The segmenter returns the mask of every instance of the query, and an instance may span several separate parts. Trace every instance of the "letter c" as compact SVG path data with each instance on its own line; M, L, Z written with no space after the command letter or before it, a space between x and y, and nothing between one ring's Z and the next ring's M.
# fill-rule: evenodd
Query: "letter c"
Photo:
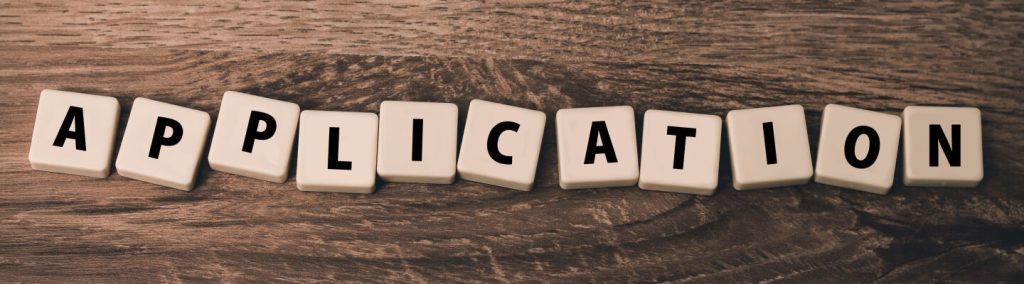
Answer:
M509 121L505 121L500 123L499 123L492 128L487 139L487 149L488 153L493 160L499 163L508 165L512 164L513 158L510 156L505 155L500 152L498 148L498 141L502 133L506 131L511 131L516 132L519 130L520 124Z

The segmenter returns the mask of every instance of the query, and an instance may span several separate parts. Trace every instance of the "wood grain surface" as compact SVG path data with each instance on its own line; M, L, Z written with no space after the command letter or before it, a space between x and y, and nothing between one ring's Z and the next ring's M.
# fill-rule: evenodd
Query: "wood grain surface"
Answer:
M276 0L230 3L223 1L126 2L90 1L0 1L0 243L0 281L37 282L305 282L313 280L375 282L934 282L1024 282L1024 158L1024 3L1019 1L793 2L599 3L362 1L342 3ZM114 96L122 103L122 131L134 98L147 97L216 114L223 91L235 90L298 103L306 110L376 111L383 100L415 100L457 103L463 119L470 99L483 99L545 111L549 116L535 190L526 193L461 180L452 185L380 184L376 193L366 195L299 193L293 179L280 185L217 172L202 164L197 189L187 193L113 175L100 180L31 170L27 158L39 91L48 88ZM633 187L566 191L558 188L553 116L559 108L617 105L633 105L639 119L648 108L724 115L727 110L798 103L806 107L812 148L816 149L822 108L830 102L896 114L909 105L970 105L983 110L985 178L979 187L966 189L908 188L897 184L890 194L881 196L816 184L745 192L733 191L728 167L722 167L718 193L708 197L645 191Z

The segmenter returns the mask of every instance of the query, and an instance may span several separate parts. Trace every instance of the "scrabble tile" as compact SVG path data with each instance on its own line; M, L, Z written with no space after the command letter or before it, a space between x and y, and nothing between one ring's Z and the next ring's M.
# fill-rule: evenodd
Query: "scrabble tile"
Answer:
M199 162L204 150L211 122L210 116L205 112L144 98L136 98L133 103L116 162L117 171L119 175L164 186L187 191L193 188Z
M376 180L378 116L373 113L305 110L301 113L296 177L298 189L305 191L360 193L372 193Z
M291 154L301 108L296 104L232 91L224 93L208 157L209 164L214 170L280 183L287 179Z
M546 117L543 112L480 100L473 100L470 105L464 129L457 167L460 177L464 179L489 184L525 191L529 191L534 182L544 131Z
M711 195L717 189L722 129L722 120L719 116L658 110L648 110L644 115L639 187L643 189L704 195Z
M900 133L902 125L899 116L838 105L829 103L824 109L820 135L815 173L815 182L835 186L879 194L887 194L893 183L899 148Z
M391 182L428 183L437 184L451 184L454 180L456 169L456 158L458 122L458 109L456 105L449 103L386 101L380 104L380 129L378 139L378 150L377 173L383 180Z
M904 109L903 120L904 184L908 186L963 187L974 187L983 179L982 133L981 110L971 107L941 107L911 106Z
M743 190L806 184L813 175L812 164L803 107L799 105L781 106L729 111L726 121L731 160L734 189Z
M119 115L119 105L116 98L53 90L42 90L40 97L30 147L29 159L32 169L101 178L109 176L114 143Z
M556 124L559 164L559 181L561 188L567 189L631 186L637 183L639 173L634 112L631 106L580 108L559 110L556 115Z

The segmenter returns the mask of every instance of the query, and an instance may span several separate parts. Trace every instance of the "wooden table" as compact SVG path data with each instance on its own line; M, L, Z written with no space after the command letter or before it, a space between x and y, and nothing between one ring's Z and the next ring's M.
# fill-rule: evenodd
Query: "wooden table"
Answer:
M214 279L240 282L334 280L421 282L637 282L660 281L725 282L781 281L790 282L1016 282L1024 280L1024 159L1024 5L1020 1L861 3L746 2L637 4L520 2L516 4L364 2L343 4L279 1L210 4L202 2L40 1L0 1L0 224L0 281L56 282L189 282ZM135 97L145 97L207 111L215 118L223 91L235 90L299 103L304 110L376 111L383 100L419 100L457 103L463 118L470 99L483 99L546 111L549 117L535 190L525 193L461 180L450 186L382 183L376 193L367 195L305 193L297 191L293 177L282 185L212 171L204 164L195 190L185 193L113 175L96 179L30 170L27 158L38 95L45 87L118 97L122 131ZM816 149L822 108L830 102L897 114L908 105L974 106L983 110L985 181L974 189L908 188L898 185L888 195L881 196L816 184L741 192L732 189L728 164L723 162L718 193L707 197L619 188L565 191L558 188L553 116L559 108L616 105L633 105L639 119L648 108L724 115L728 110L798 103L806 107L812 150Z

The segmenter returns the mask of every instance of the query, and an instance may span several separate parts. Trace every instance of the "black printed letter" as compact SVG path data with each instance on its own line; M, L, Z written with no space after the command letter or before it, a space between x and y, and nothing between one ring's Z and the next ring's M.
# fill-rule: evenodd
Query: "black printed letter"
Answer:
M762 124L763 128L764 141L766 154L767 164L777 164L777 155L776 151L774 133L773 126L773 122L766 122Z
M846 139L844 149L845 147L845 157L848 163L855 168L862 169L870 167L876 160L878 156L880 147L880 142L878 134L873 128L866 126L858 126L851 130ZM869 147L867 155L862 159L857 159L856 150L857 140L862 135L866 135L868 138Z
M182 125L178 121L163 117L158 117L156 123L156 128L155 128L149 152L149 157L156 159L159 159L160 149L163 146L169 146L176 145L182 139L183 131ZM170 137L165 137L167 127L170 127L172 132Z
M502 164L512 164L513 158L510 156L503 155L498 148L498 140L504 131L509 131L518 132L520 125L517 123L509 121L504 121L494 126L490 132L487 141L487 151L491 158L495 161Z
M276 120L268 114L257 111L252 111L248 122L248 126L244 137L242 150L249 153L252 153L255 140L266 140L272 137L276 131ZM263 132L258 131L259 121L262 121L266 123L266 127Z
M667 129L667 134L670 135L676 136L675 145L675 151L673 161L673 169L683 169L684 165L685 149L686 141L686 137L696 137L696 129L692 128L678 127L669 126Z
M412 161L422 161L423 135L423 119L413 119L412 148Z
M84 124L84 115L82 107L71 106L68 111L53 143L53 146L62 147L67 139L75 139L76 150L86 151L86 146ZM75 122L74 131L70 131L71 123Z
M605 122L603 121L594 121L592 124L585 156L584 164L594 164L596 154L605 154L608 163L616 163L617 159L612 142ZM601 146L597 146L597 141L599 138L601 142Z
M946 137L940 125L933 124L929 126L929 166L934 167L939 167L938 154L939 146L941 145L943 152L951 167L961 167L960 135L961 125L957 124L952 124L952 143L946 139Z

